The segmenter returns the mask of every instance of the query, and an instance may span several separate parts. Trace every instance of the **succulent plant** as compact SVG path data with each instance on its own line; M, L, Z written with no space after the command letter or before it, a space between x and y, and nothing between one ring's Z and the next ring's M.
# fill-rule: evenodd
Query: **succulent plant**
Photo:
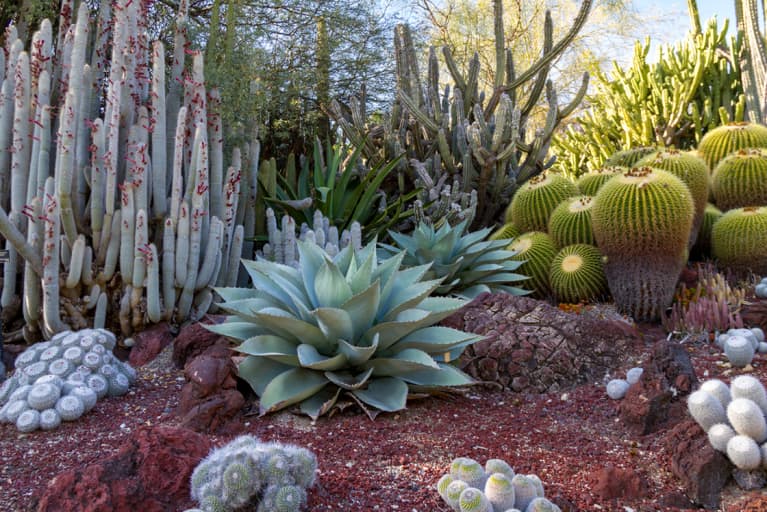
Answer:
M521 231L511 222L507 222L495 231L489 236L489 240L509 239L514 238L520 235Z
M504 473L493 473L488 476L484 488L484 493L494 509L503 511L514 507L515 501L515 491L512 483L513 475L509 476Z
M549 279L549 269L557 251L553 240L546 232L531 231L517 237L506 248L514 253L511 259L524 262L518 269L530 278L526 287L533 290L533 296L540 298L547 297L551 290Z
M607 257L605 271L609 287L617 306L638 320L650 320L659 318L662 312L671 304L677 279L687 259L687 244L694 214L693 200L686 186L676 177L666 171L647 167L634 167L607 182L595 196L592 211L594 234L601 252Z
M638 162L648 155L657 151L657 148L653 146L640 146L618 151L606 159L603 166L608 167L614 166L630 168L636 166Z
M762 459L761 455L761 451L759 446L754 439L744 435L734 435L728 442L726 448L726 452L730 461L738 468L745 471L757 469L761 464Z
M607 291L607 283L602 262L603 258L598 249L592 245L584 244L575 244L564 247L556 254L551 263L549 274L549 283L554 296L559 302L574 303L596 299L605 295Z
M725 213L713 226L711 235L712 255L719 261L720 265L727 267L738 273L744 273L749 271L759 274L767 273L767 207L745 207L731 210Z
M624 172L628 169L628 167L622 166L604 166L592 171L580 175L576 181L576 185L582 194L589 196L594 196L603 185L611 178L617 174Z
M763 414L767 414L767 392L763 384L756 378L750 375L740 375L732 380L730 387L731 395L733 399L740 398L745 398L751 400L759 406Z
M729 336L724 342L723 346L724 352L730 363L735 367L744 367L752 362L755 352L754 344L749 340L741 336Z
M702 428L707 432L711 426L718 423L727 423L727 418L723 404L713 395L701 389L690 394L687 401L689 411L691 415Z
M767 147L767 127L755 123L737 122L724 125L711 130L704 135L697 148L700 155L706 162L712 172L721 160L727 156L741 149L763 147Z
M629 382L624 379L612 379L607 383L606 390L607 394L611 399L616 400L624 398L630 386Z
M638 162L636 166L649 166L667 171L679 178L687 187L691 194L694 203L695 209L688 245L689 250L696 242L709 196L709 169L705 162L693 152L666 148L655 151L647 155Z
M711 426L707 434L711 445L718 451L726 453L729 440L737 434L730 425L723 423L718 423Z
M439 295L452 295L468 299L472 299L481 293L491 291L502 291L515 295L521 295L529 292L512 285L528 278L515 272L523 263L509 258L514 254L506 249L509 241L505 239L495 240L485 240L491 228L464 234L468 224L466 220L452 227L446 222L436 231L433 226L424 222L418 225L412 235L390 232L391 237L397 245L379 244L379 258L386 259L404 251L403 267L416 267L431 263L431 267L424 275L423 279L442 279L441 285L433 292Z
M234 439L227 444L211 451L197 466L191 475L191 497L200 503L202 510L224 512L238 510L247 505L259 504L258 510L281 512L298 512L306 502L306 489L314 484L317 462L313 453L305 448L273 442L264 443L252 436L245 435ZM278 466L281 471L273 471Z
M767 148L748 148L739 150L728 155L719 162L713 171L712 182L712 192L716 205L724 211L742 207L767 205Z
M721 210L711 203L707 203L705 208L695 244L691 250L691 254L693 254L700 258L711 256L711 234L714 224L723 214Z
M506 222L513 222L522 232L537 231L546 231L549 218L554 209L565 199L578 194L578 188L568 179L553 173L546 173L532 178L525 183L516 191L506 212Z
M548 224L548 232L559 248L574 244L595 244L591 217L592 197L582 195L566 198L552 211Z
M316 245L299 242L300 268L296 268L262 260L243 262L253 282L254 289L220 288L215 291L225 300L219 307L230 314L224 323L207 326L210 330L242 342L235 350L247 355L239 366L239 376L248 382L260 398L260 411L264 414L297 404L302 412L316 418L332 409L342 392L347 394L372 416L376 410L393 411L404 409L409 389L431 390L449 386L470 384L473 380L453 366L435 361L435 357L479 340L479 336L448 328L432 326L461 307L466 302L460 299L428 297L441 285L441 279L422 281L430 265L401 269L404 252L379 263L374 242L357 251L349 246L332 258Z
M734 398L728 405L726 409L726 413L730 424L737 434L749 437L759 443L767 440L767 425L763 412L753 400L746 398Z

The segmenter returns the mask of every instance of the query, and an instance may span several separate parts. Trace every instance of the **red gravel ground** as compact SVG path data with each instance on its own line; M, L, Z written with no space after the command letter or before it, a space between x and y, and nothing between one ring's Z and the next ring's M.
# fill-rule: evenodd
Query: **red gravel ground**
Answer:
M660 433L634 439L626 434L617 417L618 402L608 399L601 379L555 395L523 395L481 386L472 388L463 396L436 397L410 402L407 410L397 414L381 414L374 422L354 408L313 423L306 418L285 413L264 417L242 416L243 433L251 433L265 440L277 440L309 447L319 458L319 483L310 491L308 511L377 511L428 512L450 511L436 493L434 485L454 457L467 456L483 462L489 458L504 458L518 472L539 474L544 484L547 496L572 505L568 510L633 511L677 510L659 505L665 498L680 491L679 482L669 471L668 457L659 446ZM174 424L170 411L175 407L183 379L164 354L148 366L139 369L139 382L126 396L101 400L90 414L50 432L19 433L13 425L0 425L0 511L32 511L48 481L61 471L96 461L115 452L129 433L141 425ZM647 490L641 500L608 502L597 498L593 491L599 469L609 466L634 469L645 481ZM717 376L727 380L740 373L723 366L724 357L712 343L690 342L686 343L700 380ZM756 356L753 373L767 383L767 355ZM609 377L625 376L625 370L640 363L645 354L627 355L625 365ZM735 491L729 489L724 503L733 503ZM178 503L178 511L193 506L193 502ZM214 437L215 444L223 444L229 437Z

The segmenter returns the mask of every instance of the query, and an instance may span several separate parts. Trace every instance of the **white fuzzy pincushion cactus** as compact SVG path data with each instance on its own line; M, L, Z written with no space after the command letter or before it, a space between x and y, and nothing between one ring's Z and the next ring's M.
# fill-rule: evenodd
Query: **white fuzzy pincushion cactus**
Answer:
M728 390L724 382L714 379L704 382L699 390L692 393L688 399L688 408L690 413L707 434L711 444L716 450L726 453L730 461L739 469L749 471L767 465L767 422L765 415L767 409L767 392L761 382L753 376L745 375L734 378Z
M14 373L0 387L0 422L14 423L21 432L30 432L37 429L50 430L59 426L62 421L73 421L92 409L100 397L124 395L137 377L133 368L117 359L112 353L116 340L113 334L103 329L87 329L76 332L67 331L57 334L49 341L34 344L16 358Z
M499 512L536 510L535 511L559 512L561 508L544 497L543 482L535 475L515 474L513 468L501 459L488 459L484 468L471 458L461 457L454 460L450 466L450 473L440 478L437 484L437 491L450 508L456 512ZM467 475L474 481L484 481L483 487L474 487L458 477L462 474ZM477 475L477 467L481 468L481 477ZM529 509L535 502L535 508Z

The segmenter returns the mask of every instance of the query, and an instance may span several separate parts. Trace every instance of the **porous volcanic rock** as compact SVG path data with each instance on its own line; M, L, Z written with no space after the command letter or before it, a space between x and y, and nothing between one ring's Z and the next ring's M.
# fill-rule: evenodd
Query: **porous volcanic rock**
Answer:
M620 468L612 466L596 469L594 475L596 482L593 488L593 493L604 501L614 500L619 499L632 500L640 498L646 491L647 484L645 478L632 468Z
M484 339L468 347L460 358L461 367L474 378L484 381L493 381L519 392L555 392L598 376L621 365L624 361L628 350L643 341L640 334L629 324L620 320L599 318L594 315L581 315L565 312L543 301L503 293L495 294L483 293L458 312L443 321L444 325L483 335Z
M224 317L215 315L205 315L200 321L188 324L182 328L174 341L173 352L173 362L179 368L183 368L188 360L203 353L209 347L218 343L224 338L220 335L213 332L205 328L205 325L219 323L223 321Z
M725 455L715 450L711 445L706 434L694 420L686 419L678 424L664 436L661 441L666 452L670 454L671 462L671 469L674 475L679 478L687 496L695 503L709 509L715 509L719 507L721 499L721 493L732 472L733 465Z
M208 438L184 428L168 426L141 427L129 438L117 453L101 461L61 473L50 482L38 504L38 512L133 512L138 509L144 512L160 512L177 509L178 504L189 501L189 484L191 473L199 462L210 450L212 446Z
M129 363L135 368L141 367L151 361L167 346L172 343L174 337L169 324L165 321L151 326L132 337L135 343L130 352L129 359Z
M741 316L744 326L749 328L758 327L767 333L767 299L749 298L741 307Z

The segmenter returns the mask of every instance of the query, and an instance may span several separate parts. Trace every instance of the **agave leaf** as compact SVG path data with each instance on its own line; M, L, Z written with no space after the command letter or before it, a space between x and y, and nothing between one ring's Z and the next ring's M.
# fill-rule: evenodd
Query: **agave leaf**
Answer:
M354 257L355 251L350 243L330 260L335 264L338 269L344 271L350 267L351 261Z
M274 377L266 386L260 396L260 414L264 415L284 408L299 402L313 395L325 387L329 382L321 372L300 368L292 368Z
M379 357L368 361L364 366L374 369L373 376L398 376L406 373L430 368L434 369L438 368L436 361L430 355L423 351L413 348L407 348L390 357Z
M399 305L399 304L391 300L391 296L401 289L405 289L419 282L429 269L432 264L427 264L404 269L390 275L385 279L382 275L381 305L376 319L380 321L390 313L390 309ZM386 260L385 264L397 257L396 256Z
M257 335L268 333L268 330L258 325L251 322L245 322L237 321L238 317L228 317L231 319L237 319L233 321L227 320L225 323L204 325L207 330L227 337L242 341Z
M298 366L299 360L297 353L297 343L278 336L270 335L259 335L248 339L235 348L237 351L254 356L267 358L291 366Z
M249 356L242 360L238 366L238 376L246 381L258 396L262 395L268 383L278 375L294 367L272 360L253 356Z
M214 290L216 294L218 294L221 299L228 302L246 299L255 298L258 293L256 289L252 288L224 287L215 287Z
M383 292L389 284L390 279L399 269L405 256L406 252L400 252L379 263L379 264L373 272L370 280L375 280L376 278L380 278L382 285L382 300L385 300L386 294ZM401 271L398 277L403 277Z
M488 283L494 283L501 282L499 283L510 282L523 281L529 279L529 276L508 272L504 272L502 273L496 273L483 278L483 282Z
M332 342L326 339L323 333L317 326L299 319L284 311L274 308L268 308L256 314L257 321L263 328L267 329L273 333L298 343L310 343L316 346L322 352L332 352L334 346Z
M327 388L327 387L302 401L299 407L301 412L309 416L314 421L330 411L336 403L341 391L341 388Z
M325 262L317 272L314 283L314 289L318 302L319 306L336 308L351 298L353 295L351 288L337 266L332 263Z
M345 355L348 359L350 366L358 366L369 360L375 353L379 345L378 337L374 337L371 344L368 346L353 345L342 339L339 340L338 347L339 352Z
M253 282L253 286L259 291L261 296L265 295L274 299L278 306L282 306L288 309L294 309L293 299L276 283L267 275L258 270L265 261L252 261L244 260L243 264L247 270Z
M351 391L352 394L361 401L379 410L390 412L401 410L405 408L408 391L408 387L405 382L397 378L392 377L372 380L365 389L360 389Z
M320 247L315 244L299 241L297 243L299 255L301 263L299 270L303 279L304 287L310 300L311 309L318 307L319 305L314 289L311 285L315 282L317 270L325 263L325 253Z
M414 254L418 247L416 242L413 237L390 230L389 233L390 237L394 240L398 247L393 247L395 246L381 244L384 248L394 254L403 251Z
M352 323L352 335L345 339L358 340L362 337L363 333L369 329L373 323L379 309L380 299L380 282L377 280L365 290L355 295L340 307L348 313Z
M222 303L218 306L223 310L244 320L248 320L252 322L257 321L254 314L263 309L274 305L273 302L262 298L252 298L248 299L236 300Z
M418 306L418 304L440 286L442 279L423 281L401 288L398 285L388 298L388 305L392 305L382 320L389 321L397 316L402 311Z
M348 363L348 359L345 354L339 353L332 357L326 356L318 352L314 346L307 344L301 344L297 346L298 364L302 367L314 370L327 371L335 371L340 369L346 367Z
M289 295L291 299L293 307L291 308L296 315L300 318L308 321L311 317L311 313L309 312L310 298L304 286L297 286L295 282L284 278L278 275L274 275L273 278L274 283L281 287L285 293Z
M478 284L465 288L453 292L454 296L468 300L473 300L478 296L483 293L492 291L489 286L482 284Z
M380 323L375 325L364 334L363 339L369 339L374 336L379 336L379 346L382 351L388 350L392 345L405 336L418 329L434 323L430 319L431 311L420 309L414 309L402 311L394 320Z
M319 327L326 339L333 341L341 339L353 339L354 330L352 318L346 310L338 308L322 307L313 311L318 323Z
M443 297L427 297L418 305L418 309L430 311L429 319L430 324L437 323L462 307L468 302L462 299Z
M353 273L351 265L347 274L347 281L349 284L353 293L357 294L366 289L370 286L372 273L373 273L374 263L376 256L375 252L370 251L370 253L360 266L355 268Z
M488 262L492 262L505 261L512 256L516 254L516 252L503 249L499 249L484 253L474 261L475 264L479 264Z
M426 369L403 374L399 376L402 380L414 385L430 387L458 386L476 383L471 377L452 365L442 363L438 363L439 369Z
M432 355L441 353L456 347L464 347L482 339L482 336L447 327L439 326L432 326L419 329L409 334L390 347L386 353L408 349L418 349Z
M343 389L350 390L359 389L366 385L373 373L373 369L370 368L356 375L353 375L349 372L325 372L325 376L330 382Z
M462 236L459 243L462 247L469 247L479 243L482 239L483 240L493 229L488 227L480 230L468 233Z

